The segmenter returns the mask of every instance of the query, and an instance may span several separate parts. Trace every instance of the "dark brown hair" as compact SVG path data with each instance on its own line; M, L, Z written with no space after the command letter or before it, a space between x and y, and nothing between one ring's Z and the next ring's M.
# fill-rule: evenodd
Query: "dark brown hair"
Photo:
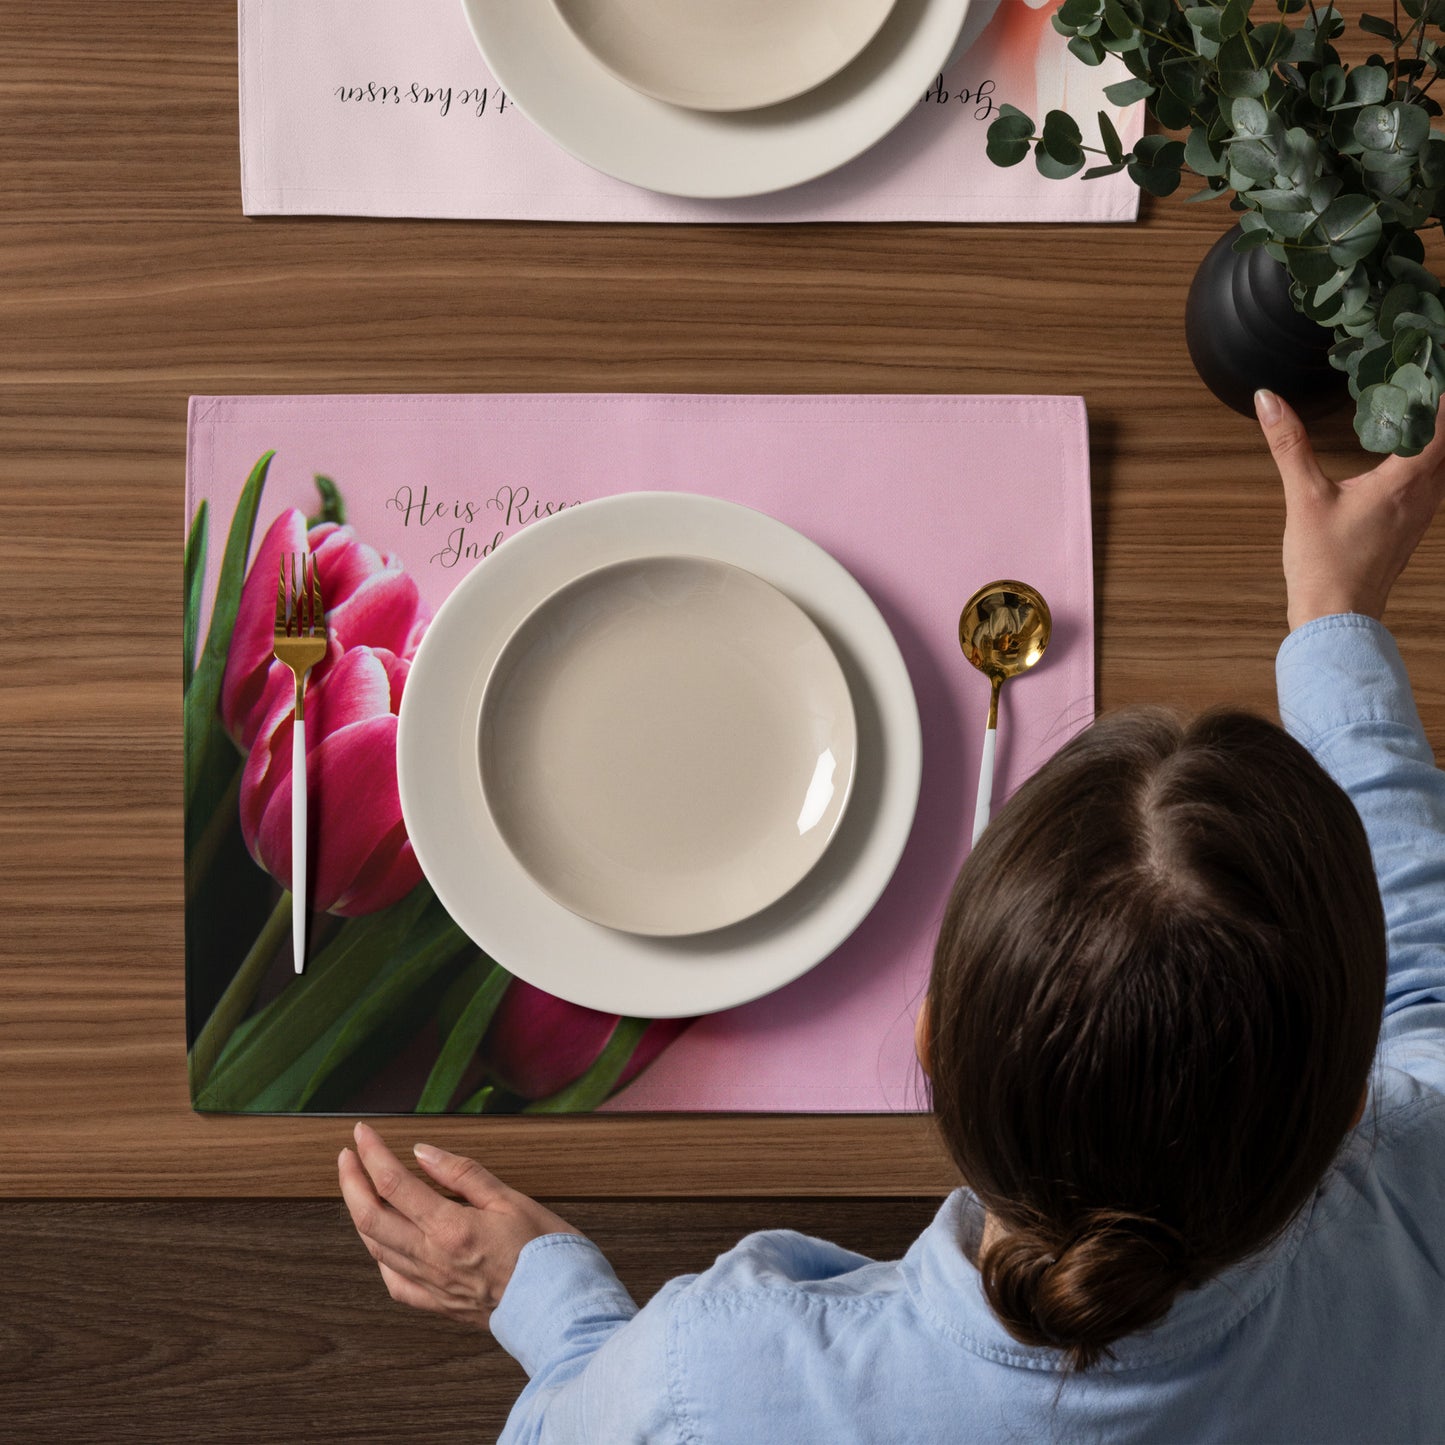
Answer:
M1277 1237L1314 1190L1351 1125L1366 1083L1380 1025L1386 965L1384 921L1365 833L1351 803L1306 750L1276 726L1242 712L1209 713L1186 725L1166 712L1138 710L1107 717L1065 747L1001 809L960 872L943 921L930 984L929 1057L934 1112L956 1164L993 1219L978 1260L988 1301L1015 1339L1065 1350L1074 1369L1093 1364L1111 1343L1162 1318L1175 1297Z

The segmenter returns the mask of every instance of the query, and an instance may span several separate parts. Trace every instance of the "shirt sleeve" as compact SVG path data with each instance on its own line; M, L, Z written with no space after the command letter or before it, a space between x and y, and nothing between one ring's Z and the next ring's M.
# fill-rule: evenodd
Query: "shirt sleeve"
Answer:
M535 1238L524 1247L490 1324L494 1337L526 1370L531 1379L514 1405L498 1445L615 1445L635 1441L672 1441L678 1437L669 1406L666 1370L666 1298L683 1280L672 1281L641 1312L596 1245L579 1235L559 1234Z
M1289 732L1304 744L1349 795L1366 828L1385 912L1389 961L1381 1058L1437 1088L1445 1088L1445 775L1437 768L1416 709L1408 677L1394 639L1380 623L1356 613L1319 618L1287 636L1276 659L1280 718Z

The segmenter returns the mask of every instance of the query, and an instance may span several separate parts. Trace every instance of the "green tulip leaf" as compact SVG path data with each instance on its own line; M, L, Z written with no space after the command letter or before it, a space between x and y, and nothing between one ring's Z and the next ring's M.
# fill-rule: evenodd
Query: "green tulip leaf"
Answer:
M201 597L207 554L207 518L208 502L203 498L198 505L186 543L184 561L185 607L183 629L183 679L185 687L189 687L195 669Z
M347 515L344 500L339 487L331 477L315 473L314 480L321 502L318 512L307 519L308 529L324 523L345 524Z
M359 1001L290 1108L324 1110L338 1106L417 1035L462 961L476 949L461 929L445 916L438 916L407 940L407 955Z
M460 1114L479 1114L492 1112L492 1105L500 1096L499 1091L492 1084L485 1084L458 1106L454 1112Z
M455 1025L447 1035L416 1105L416 1113L445 1112L492 1021L511 980L511 974L482 955L488 967Z
M222 796L240 760L220 724L217 711L230 642L244 580L252 536L265 481L274 452L268 451L258 460L242 490L227 537L206 642L185 691L183 717L187 838L198 837Z
M244 1038L223 1052L196 1099L197 1109L240 1109L297 1061L323 1034L356 1007L374 982L398 967L410 938L428 909L441 910L429 886L424 883L386 911L347 920L321 951L309 960L304 974L293 979L282 993L259 1011Z

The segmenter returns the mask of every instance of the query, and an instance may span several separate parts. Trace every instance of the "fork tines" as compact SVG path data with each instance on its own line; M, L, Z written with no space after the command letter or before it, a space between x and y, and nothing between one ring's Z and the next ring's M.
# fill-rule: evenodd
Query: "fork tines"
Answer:
M275 625L276 635L295 636L313 635L324 626L324 613L314 557L309 554L283 554L280 559ZM288 585L288 558L290 565L290 576Z

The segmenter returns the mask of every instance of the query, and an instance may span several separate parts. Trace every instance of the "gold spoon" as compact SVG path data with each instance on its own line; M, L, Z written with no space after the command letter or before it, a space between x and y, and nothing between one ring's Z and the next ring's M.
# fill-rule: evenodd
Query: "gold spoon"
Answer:
M1050 640L1052 624L1049 607L1037 589L1018 581L1000 580L981 587L966 603L959 620L959 642L968 661L988 677L992 688L981 766L972 841L976 845L990 818L999 699L1003 682L1032 668L1041 658Z

